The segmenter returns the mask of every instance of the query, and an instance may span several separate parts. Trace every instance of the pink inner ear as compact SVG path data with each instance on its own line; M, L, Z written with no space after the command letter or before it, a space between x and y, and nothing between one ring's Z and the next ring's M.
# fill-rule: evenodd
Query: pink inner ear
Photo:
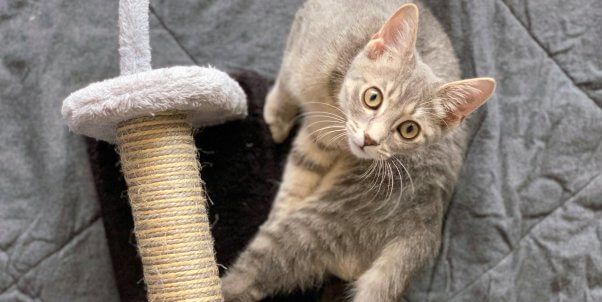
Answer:
M375 34L369 44L370 49L369 56L371 58L375 58L381 55L388 48L401 50L403 52L413 49L415 44L418 22L418 9L415 4L403 4L386 22L376 35Z
M495 80L491 78L475 78L477 79L472 79L453 82L445 85L441 88L441 92L450 109L446 118L444 119L446 123L462 122L469 114L473 112L487 101L492 94L495 88Z
M378 38L371 41L369 45L368 53L368 57L373 60L377 59L379 57L383 54L385 50L385 46L382 40L383 39Z

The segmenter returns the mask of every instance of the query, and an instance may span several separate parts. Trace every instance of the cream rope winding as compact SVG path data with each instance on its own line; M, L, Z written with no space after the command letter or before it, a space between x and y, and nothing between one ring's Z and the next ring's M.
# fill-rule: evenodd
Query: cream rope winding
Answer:
M184 115L173 113L162 113L152 117L141 117L121 123L117 129L117 142L134 218L136 239L142 260L149 301L222 301L220 282L213 252L213 242L210 231L202 180L191 128Z

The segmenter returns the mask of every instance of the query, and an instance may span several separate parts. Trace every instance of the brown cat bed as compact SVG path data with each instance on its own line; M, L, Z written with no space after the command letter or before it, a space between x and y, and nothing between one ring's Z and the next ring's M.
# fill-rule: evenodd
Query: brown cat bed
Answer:
M266 218L278 186L286 156L290 146L290 140L278 146L272 142L269 131L262 118L262 109L265 96L272 82L255 72L243 71L233 75L245 91L248 97L249 114L246 119L200 130L195 136L202 166L208 194L213 203L210 207L210 217L220 271L223 275L224 270L236 257ZM130 208L127 199L125 182L119 166L119 159L113 145L87 138L89 156L97 190L117 284L122 301L145 301L144 285L140 260L137 255ZM321 294L321 290L303 293L295 293L286 297L274 298L270 301L303 301L314 300Z

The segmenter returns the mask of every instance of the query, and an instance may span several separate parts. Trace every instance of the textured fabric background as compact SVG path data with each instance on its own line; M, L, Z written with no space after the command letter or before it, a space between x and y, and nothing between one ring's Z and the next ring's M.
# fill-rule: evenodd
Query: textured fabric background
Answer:
M426 0L445 26L461 59L465 76L490 75L499 81L495 97L470 120L474 132L459 185L447 217L444 233L445 241L439 257L416 279L404 300L414 301L602 301L602 109L602 2L598 0ZM60 103L71 92L92 82L118 75L116 0L1 0L0 5L0 195L0 301L120 301L120 272L113 267L98 198L84 139L69 132L60 118ZM276 74L291 19L302 0L177 0L152 0L151 39L154 67L182 64L210 64L229 72L246 69L269 82ZM232 178L224 185L237 186L231 180L247 174L243 181L274 184L250 196L230 195L230 186L210 190L217 211L225 202L234 203L255 195L263 203L277 184L279 174L265 174L266 166L231 171L228 153L215 155L210 163ZM257 147L278 148L263 140L259 132L244 137L250 153L267 163L272 157ZM220 256L227 260L242 243L224 235ZM241 202L245 215L265 215L266 207ZM213 217L216 230L233 231L228 217ZM243 131L263 131L259 126L246 129L244 124L226 126ZM208 152L224 150L223 145L215 145ZM207 129L208 137L220 138Z

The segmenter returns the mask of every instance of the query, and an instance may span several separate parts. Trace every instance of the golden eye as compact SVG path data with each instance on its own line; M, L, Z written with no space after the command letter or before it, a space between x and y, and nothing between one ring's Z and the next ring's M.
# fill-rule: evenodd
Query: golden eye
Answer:
M381 91L377 88L376 87L372 87L367 89L364 93L363 98L365 104L371 109L376 109L382 104L383 98Z
M410 140L416 138L420 132L420 127L416 122L410 120L403 122L398 128L398 130L401 136L406 139Z

